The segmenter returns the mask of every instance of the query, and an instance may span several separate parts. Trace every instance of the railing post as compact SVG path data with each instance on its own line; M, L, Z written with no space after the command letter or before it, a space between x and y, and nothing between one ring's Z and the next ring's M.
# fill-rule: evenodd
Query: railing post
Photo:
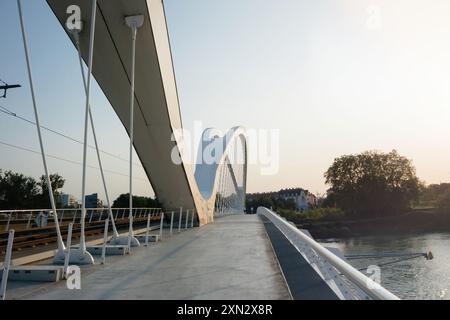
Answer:
M74 214L72 224L76 224L75 223L77 212L78 210L76 208Z
M5 257L2 277L2 281L0 291L0 300L5 300L6 298L6 290L9 271L11 260L12 249L13 245L14 235L14 230L10 230L9 232L8 239L7 248Z
M106 245L108 237L109 216L105 221L103 245L102 248L102 253L101 264L105 264L106 258L105 259L106 253Z
M128 235L128 248L129 252L127 253L131 254L131 246L132 232L129 232ZM129 229L132 230L133 226L133 216L131 216L133 215L129 216Z
M186 231L188 227L189 214L189 210L187 210L186 214L185 229Z
M148 243L150 227L151 223L151 214L148 214L147 221L146 233L145 242L145 246L148 247Z
M26 230L28 230L30 226L31 221L33 213L34 212L30 211L30 215L28 220Z
M171 215L170 230L170 236L174 235L173 234L173 223L174 215L174 211L172 211Z
M100 211L99 217L98 221L100 222L103 214L104 209L103 209L101 210Z
M116 211L115 220L117 220L119 212L119 211L117 208Z
M160 241L162 241L163 235L163 224L164 216L164 212L161 212L160 225L160 238L159 236Z
M94 209L91 209L91 214L89 219L89 223L91 223L94 211Z
M61 210L60 224L62 224L63 220L64 214L65 211L63 210Z
M70 259L71 243L72 237L73 223L70 223L68 229L67 246L65 256L63 274L64 272L64 276L67 280L67 274L68 266Z
M12 211L11 213L10 211L7 223L5 229L6 233L9 229L9 227L12 215Z
M182 232L181 231L182 215L182 206L180 209L179 220L178 233Z

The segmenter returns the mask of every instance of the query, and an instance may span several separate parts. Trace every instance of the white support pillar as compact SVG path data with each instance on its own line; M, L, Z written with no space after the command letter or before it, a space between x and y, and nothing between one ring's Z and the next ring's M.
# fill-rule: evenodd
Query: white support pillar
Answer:
M2 280L0 290L0 300L5 300L6 298L6 291L8 278L9 274L9 270L11 262L12 249L13 245L14 237L14 230L10 230L9 232L7 246L6 254L4 259L3 268Z
M46 156L44 148L43 141L41 133L41 127L40 123L39 116L35 94L34 84L31 65L26 32L24 19L22 9L22 0L17 0L22 36L27 68L28 73L28 77L30 88L35 119L36 126L40 148L40 151L42 159L47 187L51 206L54 213L53 217L54 219L55 227L57 235L57 251L55 255L55 260L64 259L64 252L65 248L63 240L61 235L55 202L48 169L47 164Z
M90 105L89 108L89 118L91 126L94 142L96 150L97 158L99 165L102 181L106 199L108 210L109 215L111 220L113 231L113 237L118 236L118 233L115 224L114 217L112 211L108 190L106 184L106 179L105 179L103 167L101 159L99 147L96 134L95 128ZM84 71L80 45L79 36L82 30L83 26L84 25L80 24L81 29L69 30L73 33L78 53L79 61L82 77L84 89L86 94L88 93L87 88L87 84L85 75ZM101 216L99 220L101 222Z
M188 227L189 214L189 210L187 210L186 214L185 229L186 231Z
M191 228L195 227L194 226L194 223L195 209L193 209L192 212L191 224Z

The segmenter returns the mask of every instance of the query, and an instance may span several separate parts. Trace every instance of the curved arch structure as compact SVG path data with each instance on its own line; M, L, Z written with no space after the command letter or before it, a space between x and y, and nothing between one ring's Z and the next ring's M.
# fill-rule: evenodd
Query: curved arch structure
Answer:
M243 140L246 157L245 134L242 128L234 128L220 141L225 146L218 163L197 165L194 176L193 168L184 162L177 164L173 162L171 156L173 152L181 153L180 142L171 138L174 132L182 129L182 124L169 40L163 4L161 0L98 0L97 9L93 69L93 75L111 104L125 128L129 133L129 98L131 67L131 38L130 29L125 25L124 17L132 15L144 15L144 23L137 34L136 53L134 146L158 199L166 210L173 210L181 207L196 210L198 226L212 221L215 208L216 194L222 190L218 174L227 164L228 144L235 140ZM86 62L88 53L91 0L46 0L64 29L68 18L67 9L70 5L78 5L81 9L81 16L85 29L80 35L81 55ZM243 187L236 192L243 198L245 194L246 180L245 176ZM242 173L246 174L246 166ZM233 181L233 174L229 175Z
M230 209L234 211L243 212L245 199L247 172L247 147L245 129L241 127L234 127L221 137L215 134L215 128L210 128L205 130L200 143L198 159L195 172L195 179L201 195L207 207L209 213L214 212L217 208L213 208L216 204L218 195L231 190L237 196L237 200L232 203ZM236 176L237 172L232 167L233 164L242 166L242 171L239 172L240 177ZM229 173L229 181L224 181L222 174L224 171ZM240 148L241 154L236 156L237 149L234 147ZM230 161L231 154L235 156L234 161ZM226 191L224 185L229 185ZM237 182L241 177L241 183Z

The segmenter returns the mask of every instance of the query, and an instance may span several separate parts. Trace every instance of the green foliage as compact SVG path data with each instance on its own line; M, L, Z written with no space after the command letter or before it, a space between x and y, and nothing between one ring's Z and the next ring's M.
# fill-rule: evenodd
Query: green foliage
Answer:
M418 201L414 203L414 208L433 208L441 206L440 202L445 198L450 191L450 183L442 183L440 184L432 184L428 186L421 186L420 191L420 195Z
M296 202L292 199L287 199L287 200L273 196L273 197L266 195L262 195L261 197L257 197L252 199L246 199L246 204L247 212L250 213L252 207L254 213L256 210L260 206L268 208L272 208L275 210L281 209L296 210Z
M0 169L0 209L24 209L33 208L36 204L41 193L38 185L34 178L23 176L25 175L9 171L2 172Z
M417 199L419 193L420 183L416 175L415 169L410 161L393 150L389 153L383 153L372 151L354 155L345 155L336 159L324 175L326 179L326 183L331 185L330 194L335 205L351 215L358 216L382 216L402 213L409 208L411 201Z
M341 209L337 208L318 208L302 213L296 211L285 209L279 209L277 212L279 215L287 219L296 223L300 223L304 222L308 220L317 222L320 221L335 221L346 218L345 213Z
M44 175L42 175L38 183L41 189L41 194L37 202L37 207L41 208L45 208L50 207L50 201L48 188L47 181ZM60 189L62 189L65 183L65 179L57 173L55 174L50 174L50 182L52 189L54 198L58 208L61 204L57 202L59 198L60 193Z
M338 208L319 208L308 211L301 216L303 216L307 219L314 220L338 220L344 218L345 218L345 212Z
M443 214L450 215L450 190L447 190L447 191L439 195L437 202L437 212Z
M138 196L133 196L133 207L142 208L157 208L161 207L161 206L158 200L150 197ZM125 208L129 207L129 193L125 193L127 194L122 194L115 200L114 201L112 207L117 208Z
M42 208L49 208L50 204L47 186L45 182L45 178L43 175L38 183L34 178L25 176L25 175L11 171L6 171L4 172L0 170L0 209L19 209ZM64 185L65 180L58 174L52 174L50 177L54 192L55 198L59 194L58 190L62 188Z

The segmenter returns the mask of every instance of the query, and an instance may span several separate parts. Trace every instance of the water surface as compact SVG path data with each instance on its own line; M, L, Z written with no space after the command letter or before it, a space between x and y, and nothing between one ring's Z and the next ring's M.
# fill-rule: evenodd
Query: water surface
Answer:
M403 299L441 299L450 300L450 233L435 233L410 236L386 236L366 237L347 239L331 239L329 243L325 243L326 246L338 247L345 255L364 254L374 254L386 252L412 253L417 252L425 252L432 251L435 259L427 261L425 258L417 258L410 260L399 262L392 265L381 266L381 283L384 287ZM358 268L362 268L372 265L378 265L394 260L391 258L379 258L375 259L353 260L348 261L354 266Z

